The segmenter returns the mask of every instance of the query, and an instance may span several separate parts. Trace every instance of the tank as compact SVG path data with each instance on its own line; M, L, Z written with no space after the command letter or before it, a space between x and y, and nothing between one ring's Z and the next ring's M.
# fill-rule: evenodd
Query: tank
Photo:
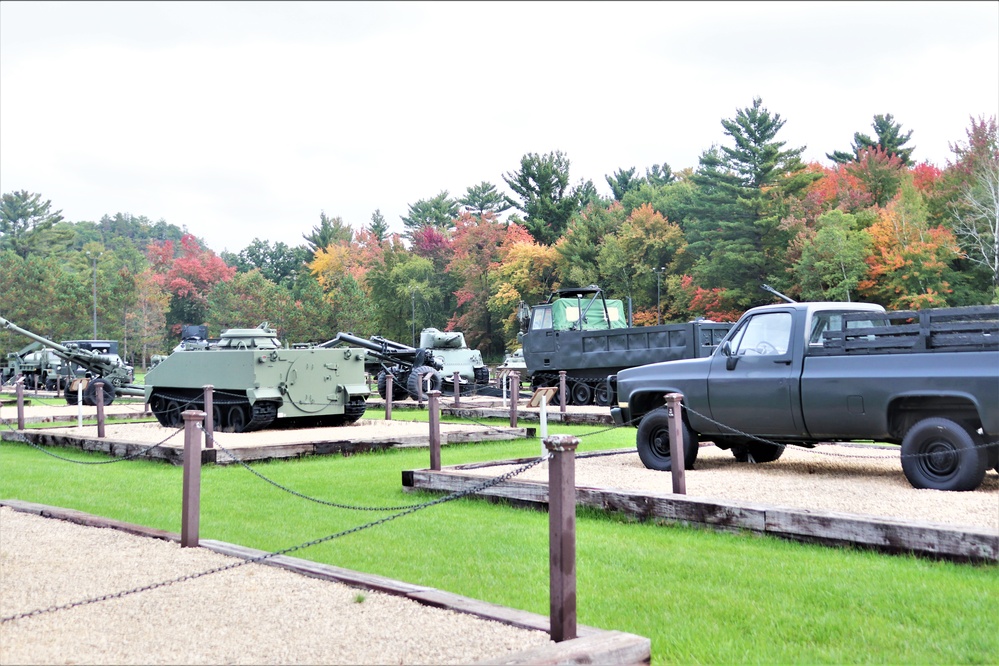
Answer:
M489 379L489 369L484 363L480 352L467 346L463 333L454 331L445 332L435 328L426 328L421 331L420 347L426 349L439 364L442 382L453 390L453 380L455 371L459 372L459 382L462 388L488 385Z
M145 397L159 423L166 427L179 427L182 423L181 413L189 409L204 410L204 385L213 385L213 417L216 429L225 432L245 432L283 425L291 427L338 426L353 423L363 416L369 391L365 376L366 350L353 348L323 348L311 345L296 345L295 349L283 347L274 331L265 322L253 329L230 329L223 332L217 344L206 348L193 347L176 350L150 370L145 377Z

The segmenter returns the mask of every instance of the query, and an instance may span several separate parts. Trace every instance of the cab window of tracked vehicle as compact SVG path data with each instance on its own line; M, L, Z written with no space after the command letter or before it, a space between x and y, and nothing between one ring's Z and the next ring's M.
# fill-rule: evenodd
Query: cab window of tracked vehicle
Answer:
M550 307L548 308L536 308L532 318L531 327L532 330L538 330L551 329L553 325L552 322L552 311Z

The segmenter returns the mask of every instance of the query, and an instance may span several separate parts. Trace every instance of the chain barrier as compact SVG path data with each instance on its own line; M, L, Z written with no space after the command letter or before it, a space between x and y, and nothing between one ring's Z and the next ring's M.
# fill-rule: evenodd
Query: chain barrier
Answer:
M419 505L415 505L392 515L291 547L252 558L246 558L234 563L144 586L60 605L12 615L0 618L0 624L119 598L230 570L252 563L258 563L271 558L295 552L380 525L423 509L453 501L477 493L504 482L547 460L551 456L546 454L500 476L488 479L475 486L440 497Z
M735 435L748 438L766 444L782 448L795 447L794 450L832 457L859 459L890 460L894 459L931 457L939 454L939 452L932 452L908 454L901 454L900 450L889 455L867 455L849 454L826 451L821 451L813 447L793 442L777 442L744 432L713 419L693 409L681 402L681 408L692 414L713 424L724 428ZM975 445L971 448L988 448L998 445L999 441Z
M14 434L13 441L19 442L37 450L51 457L67 462L83 465L100 465L111 464L136 459L152 450L162 446L182 431L182 429L177 429L160 441L155 444L141 449L131 454L125 456L117 457L112 456L109 460L93 461L83 461L65 457L52 452L30 441L16 430L9 425L11 424L5 424L7 428Z
M333 502L306 495L288 487L258 472L245 462L237 458L234 453L219 443L217 435L215 435L213 441L215 447L229 457L231 461L238 464L248 471L262 480L285 492L305 500L336 508L361 511L397 511L414 508L420 505L415 504L389 507L366 507ZM198 429L203 430L203 424L197 424Z

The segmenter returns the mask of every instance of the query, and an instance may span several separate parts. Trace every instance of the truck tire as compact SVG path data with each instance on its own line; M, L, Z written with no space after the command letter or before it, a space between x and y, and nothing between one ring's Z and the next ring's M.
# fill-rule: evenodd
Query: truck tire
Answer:
M427 374L431 374L429 390L441 391L442 381L440 374L433 367L424 365L413 368L407 380L406 388L410 397L415 400L420 400L422 394L422 399L426 399L428 391L425 383L421 383L421 376Z
M393 375L392 392L392 400L405 400L409 395L405 385L399 380L398 376ZM386 372L381 370L377 376L377 387L380 398L387 399L386 393L387 387Z
M485 366L473 368L474 379L477 389L489 386L489 368Z
M749 441L743 444L739 444L731 446L731 451L738 462L766 463L775 461L780 458L785 449L785 445L767 443L756 441Z
M97 403L97 386L101 384L102 390L102 397L104 406L112 405L115 397L115 387L111 382L103 378L94 378L83 391L84 405L95 406Z
M672 465L670 442L670 426L668 412L666 407L661 407L648 413L640 422L637 435L637 447L640 459L647 468L662 471L672 471ZM695 464L699 447L697 439L685 422L682 426L685 469L693 469Z
M978 488L984 477L988 460L988 451L982 444L981 438L950 419L939 417L929 417L919 421L910 428L901 443L901 461L903 473L914 488L959 491L966 491Z

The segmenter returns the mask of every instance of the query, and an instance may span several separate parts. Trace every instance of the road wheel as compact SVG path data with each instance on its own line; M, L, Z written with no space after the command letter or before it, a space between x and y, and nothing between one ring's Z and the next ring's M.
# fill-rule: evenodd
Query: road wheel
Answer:
M413 368L407 380L406 388L410 397L415 400L426 399L428 391L441 390L442 382L441 376L433 367L423 365ZM425 375L430 374L429 390L427 388Z
M242 405L237 404L235 405L230 405L226 413L225 432L240 433L245 429L247 422L247 413L246 408Z
M571 403L575 405L584 406L591 403L593 396L593 390L589 385L582 381L577 381L572 384L570 389Z
M597 386L594 393L594 401L597 406L609 406L611 399L611 389L607 380L602 380Z
M914 488L960 491L975 490L983 480L988 460L988 452L982 445L982 439L950 419L939 417L930 417L920 421L910 428L902 441L901 450L903 472Z
M181 426L182 422L182 418L181 413L182 409L179 402L175 400L166 400L163 404L163 413L162 424L166 427L176 428Z
M731 447L731 451L738 462L766 463L775 461L780 458L785 449L785 445L774 444L755 441L750 441L744 444L735 445Z
M670 425L667 407L662 407L648 413L640 422L637 435L637 448L641 460L647 468L662 471L671 471L672 465L670 443ZM682 450L684 451L685 469L693 469L698 451L698 444L697 439L686 424L682 422L683 443Z

